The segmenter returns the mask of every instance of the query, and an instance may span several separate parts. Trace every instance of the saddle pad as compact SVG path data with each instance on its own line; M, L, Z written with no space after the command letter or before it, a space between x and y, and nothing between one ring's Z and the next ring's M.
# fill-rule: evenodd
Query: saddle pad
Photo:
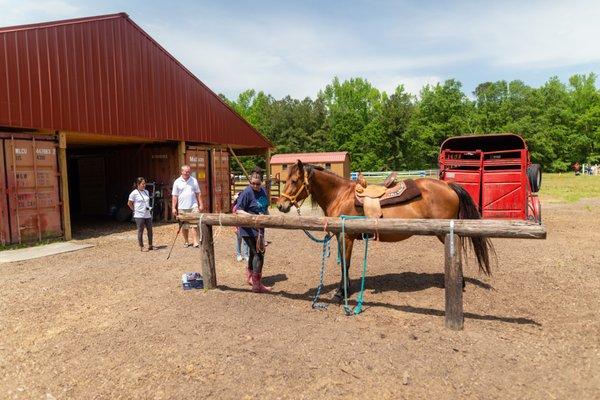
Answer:
M402 181L393 187L386 190L384 194L380 197L373 200L378 200L381 207L391 206L409 201L418 197L422 194L413 179L408 179L403 181ZM363 207L364 201L368 197L360 197L356 194L355 199L355 206L359 207Z

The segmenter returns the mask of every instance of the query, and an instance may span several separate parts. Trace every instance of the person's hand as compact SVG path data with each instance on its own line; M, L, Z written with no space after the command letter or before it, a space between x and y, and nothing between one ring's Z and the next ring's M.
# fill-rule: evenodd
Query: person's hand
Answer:
M172 213L174 217L177 216L178 213L176 208L173 208Z

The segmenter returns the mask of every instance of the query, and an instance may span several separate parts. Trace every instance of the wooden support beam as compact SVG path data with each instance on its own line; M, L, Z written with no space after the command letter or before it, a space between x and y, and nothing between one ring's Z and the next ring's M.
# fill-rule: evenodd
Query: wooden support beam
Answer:
M201 222L201 228L200 226L202 241L202 271L204 287L206 289L215 289L217 286L216 272L214 250L214 243L212 226Z
M341 218L335 217L320 217L285 215L251 215L229 214L203 214L202 222L211 225L234 226L246 226L260 228L301 229L315 231L322 231L326 227L327 231L335 233L341 232L342 224ZM450 220L436 219L399 219L395 218L383 219L366 218L362 219L345 220L344 225L345 232L350 234L365 233L421 235L429 236L436 235L445 235L450 233ZM454 233L461 236L482 236L494 238L546 239L546 230L544 226L520 220L479 220L454 220ZM181 221L198 222L201 213L191 213L178 216Z
M265 154L266 160L266 185L267 197L270 205L271 197L271 169L270 165L271 151L270 149L267 149Z
M67 144L66 136L65 132L59 132L59 155L60 185L62 205L62 218L64 233L64 237L66 241L72 240L72 233L70 215L70 205L68 185L68 181L67 158L66 154Z
M231 147L232 146L228 146L229 152L231 153L238 165L242 170L248 181L248 182L250 181L249 176L245 168L235 153Z
M461 254L461 238L457 235L446 234L445 239L445 326L450 329L455 330L462 330L464 324L462 290L463 278Z
M185 166L186 143L185 141L184 141L180 141L178 144L178 153L177 151L178 156L179 168L181 168L184 164Z

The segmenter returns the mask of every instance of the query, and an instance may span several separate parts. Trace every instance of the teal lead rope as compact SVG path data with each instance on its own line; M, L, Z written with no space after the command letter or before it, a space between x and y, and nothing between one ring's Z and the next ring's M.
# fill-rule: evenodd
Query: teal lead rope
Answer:
M343 273L344 295L344 311L347 316L353 315L357 315L362 311L365 285L365 280L367 268L368 243L369 239L368 234L363 234L362 236L365 243L365 250L363 262L363 268L361 282L361 289L357 299L357 306L352 310L348 305L348 301L347 284L349 279L347 275L346 260L345 229L345 221L348 219L363 219L367 217L363 216L355 216L341 215L342 222L342 226L340 240L337 242L339 247L341 242L342 251L341 252L342 255L341 260Z
M361 289L357 299L357 305L353 309L348 306L348 297L347 288L349 279L347 275L346 260L345 231L345 220L350 219L363 219L367 217L363 216L352 216L342 215L342 228L340 237L338 239L338 252L337 263L342 265L344 289L344 313L348 316L353 314L357 315L362 311L364 299L365 282L367 269L367 262L369 238L367 233L362 235L365 245L361 283ZM326 261L330 256L330 242L333 237L331 234L326 234L323 239L319 239L304 229L304 233L313 241L323 245L321 262L320 279L318 287L311 306L315 309L327 309L327 304L318 302L319 297L324 285L324 275L326 267Z
M322 289L324 285L324 275L326 267L326 260L330 255L330 242L334 235L326 234L323 239L318 239L308 231L304 230L304 232L312 241L323 244L320 277L320 281L315 295L312 302L311 307L314 309L327 309L327 304L318 302L319 297Z

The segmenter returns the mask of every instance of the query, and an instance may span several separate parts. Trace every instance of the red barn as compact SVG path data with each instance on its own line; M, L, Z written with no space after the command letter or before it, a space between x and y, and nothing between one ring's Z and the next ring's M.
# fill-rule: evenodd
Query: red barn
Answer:
M143 176L157 184L167 198L171 183L179 174L180 164L189 163L201 185L205 203L215 212L229 211L229 154L268 154L273 145L137 25L124 13L110 15L0 28L0 243L30 241L55 236L71 237L71 218L106 215L124 203L123 197L135 177Z

